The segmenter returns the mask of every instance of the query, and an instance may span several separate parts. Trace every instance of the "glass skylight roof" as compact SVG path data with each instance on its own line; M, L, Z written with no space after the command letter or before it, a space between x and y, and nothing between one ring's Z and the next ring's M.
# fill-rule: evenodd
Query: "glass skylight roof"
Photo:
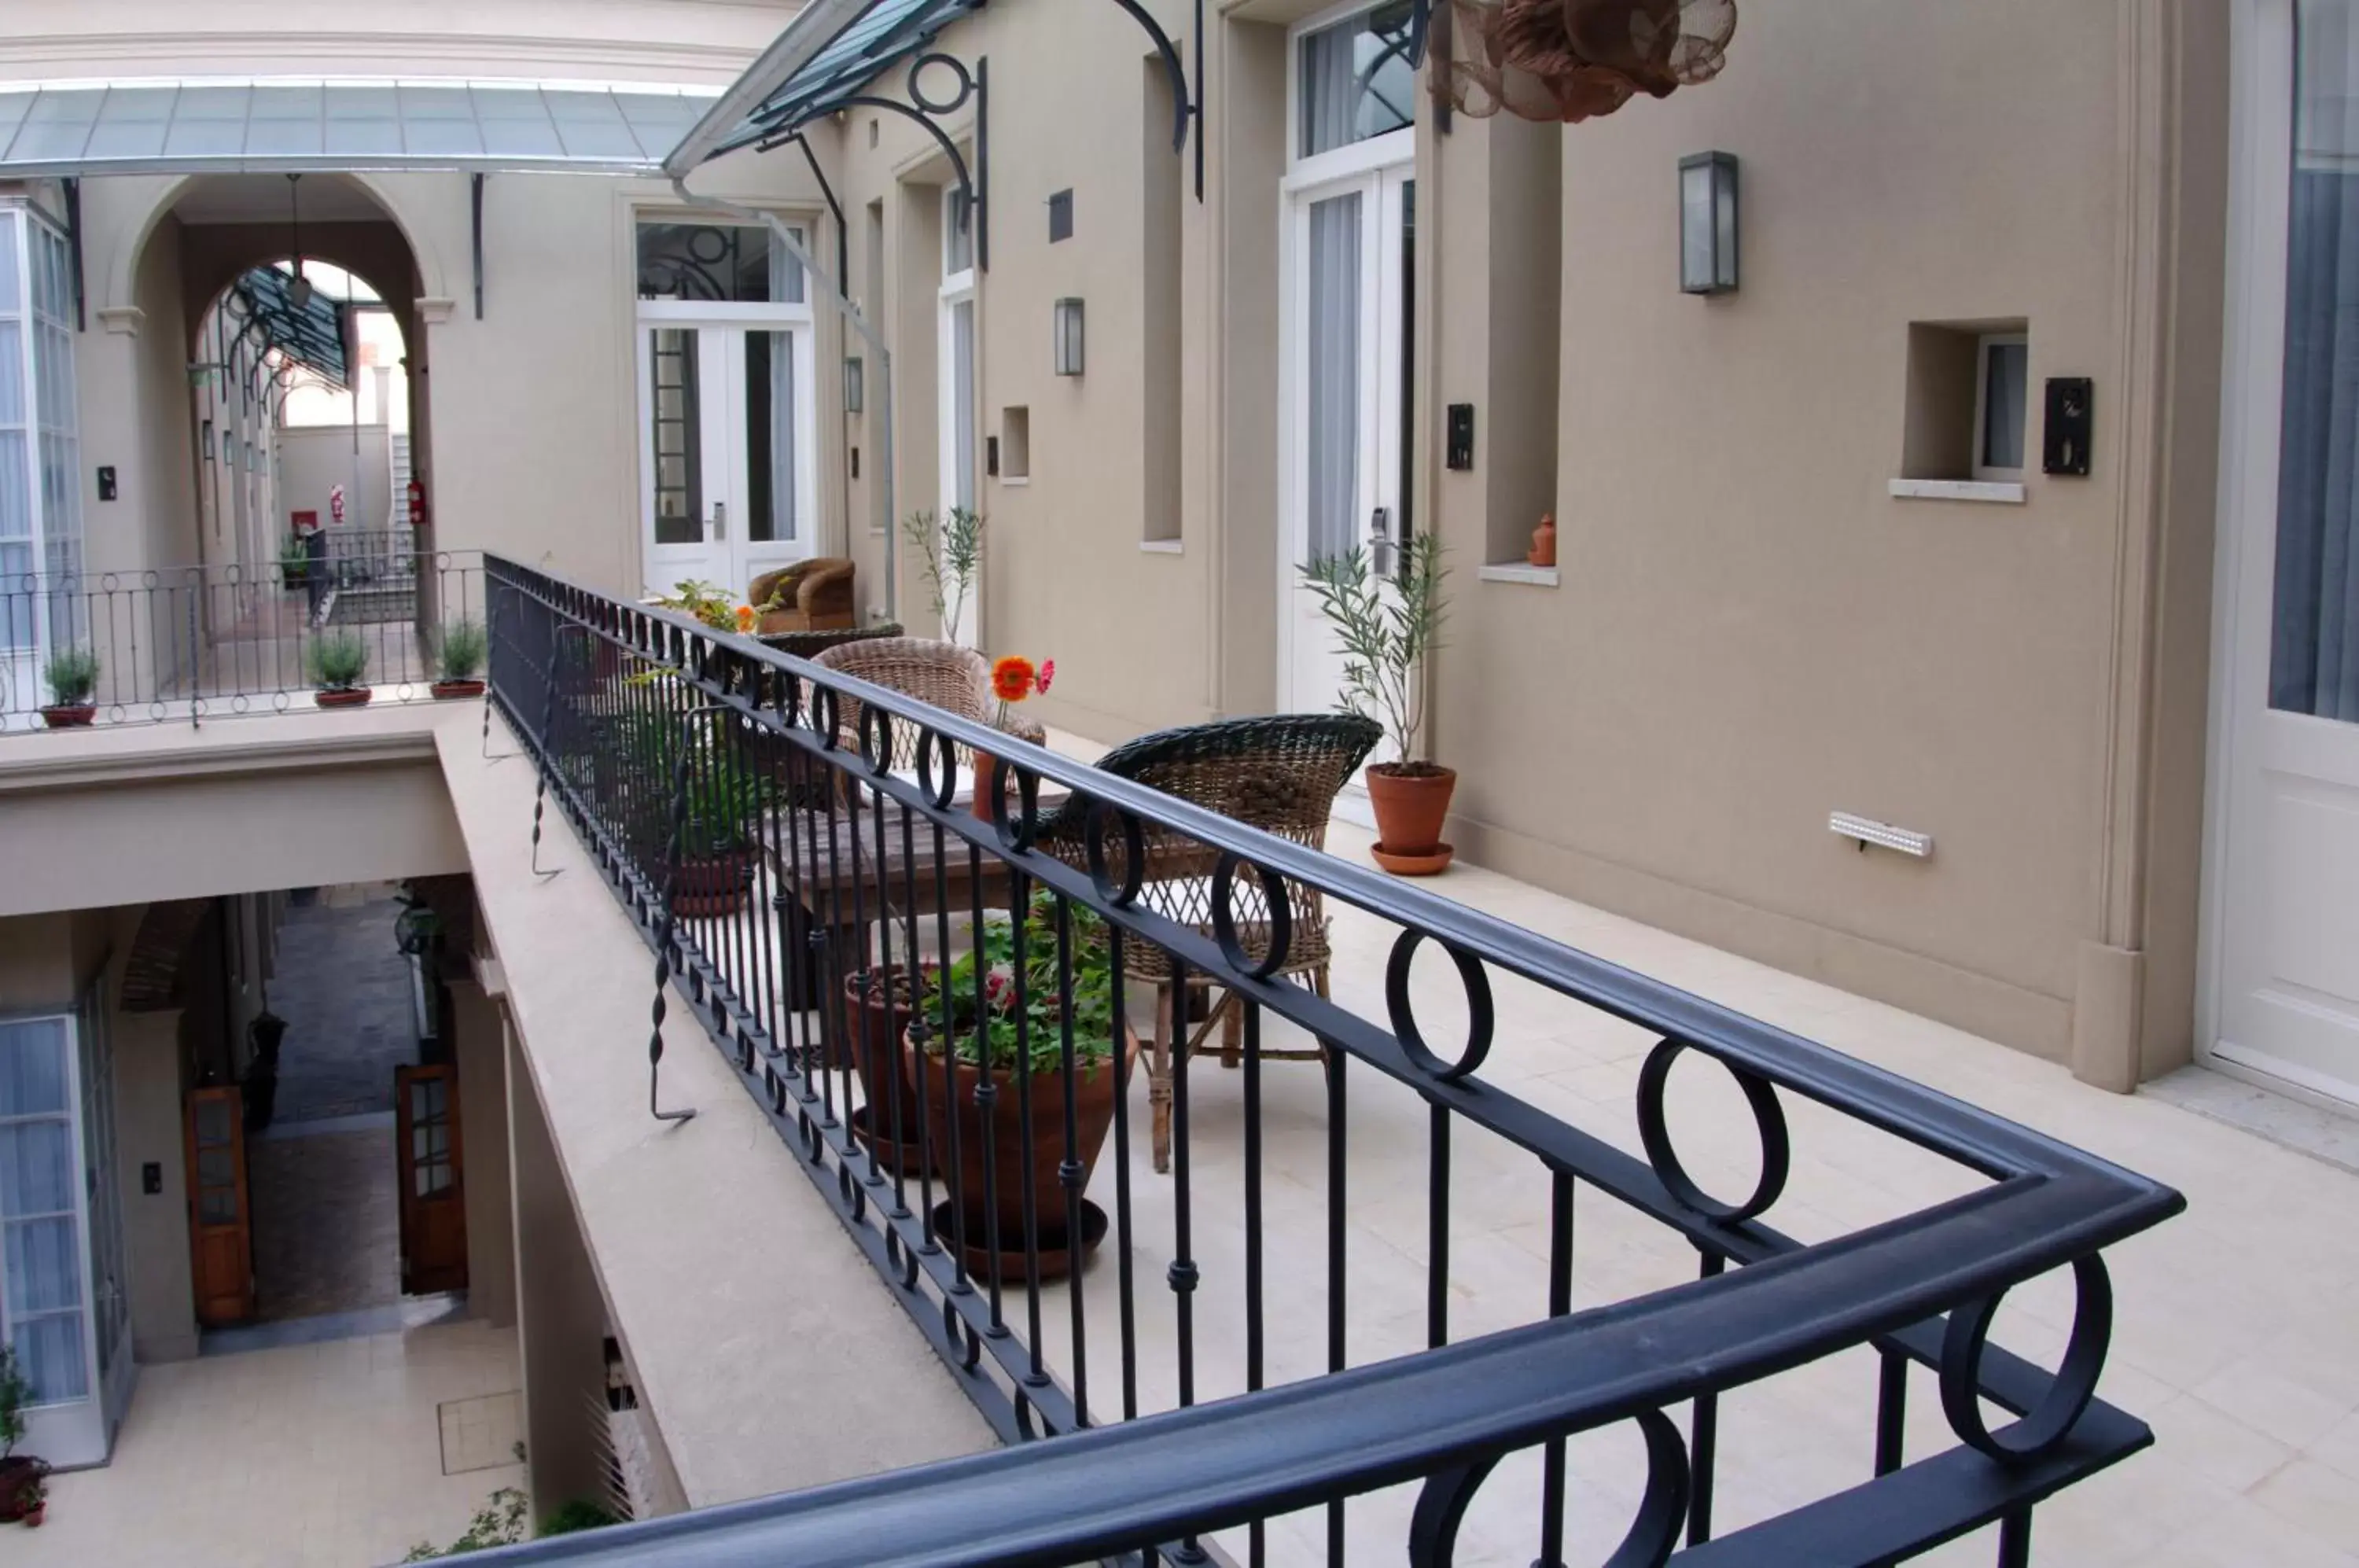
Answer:
M398 169L532 169L630 174L651 173L709 105L714 94L691 91L522 83L341 80L309 82L104 83L0 87L0 178L136 173Z
M297 307L289 292L293 275L272 266L247 270L233 286L232 320L257 325L266 343L308 366L340 387L349 385L343 310L322 290L316 289L307 306Z
M945 26L974 8L976 0L877 0L747 116L745 125L723 144L725 150L790 134L800 126L836 110L846 98L858 94L885 70L924 49Z

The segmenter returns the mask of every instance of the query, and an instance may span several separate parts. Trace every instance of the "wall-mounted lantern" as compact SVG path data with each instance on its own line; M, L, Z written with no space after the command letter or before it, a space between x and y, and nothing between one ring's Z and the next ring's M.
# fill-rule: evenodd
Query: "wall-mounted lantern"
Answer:
M1739 163L1734 155L1712 150L1685 158L1680 161L1680 288L1686 293L1709 295L1736 291L1739 285Z
M1062 298L1055 300L1053 324L1054 369L1056 375L1078 376L1083 374L1083 301L1078 298Z
M858 356L849 356L844 360L843 405L845 412L854 414L863 413L864 405L864 370L863 359Z

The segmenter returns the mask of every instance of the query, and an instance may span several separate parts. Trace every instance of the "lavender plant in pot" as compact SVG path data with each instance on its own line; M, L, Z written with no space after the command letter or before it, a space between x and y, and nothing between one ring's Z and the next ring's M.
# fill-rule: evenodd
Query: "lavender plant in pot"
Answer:
M1360 547L1315 560L1304 568L1303 580L1332 629L1345 661L1339 707L1380 721L1386 732L1390 759L1368 765L1364 777L1380 838L1372 854L1381 866L1397 875L1432 875L1447 867L1453 851L1440 838L1457 777L1454 770L1419 757L1417 746L1424 718L1424 659L1439 646L1446 610L1440 542L1431 534L1419 534L1399 546L1399 571L1389 578L1375 571Z
M1041 1279L1060 1278L1104 1233L1105 1216L1083 1201L1076 1213L1060 1170L1070 1157L1080 1169L1074 1197L1086 1186L1115 1113L1117 1094L1139 1047L1136 1035L1114 1009L1112 946L1103 921L1079 905L1065 910L1067 964L1060 977L1058 899L1042 890L1026 910L1021 966L1017 962L1016 924L1005 916L987 920L973 951L925 976L903 1044L909 1073L927 1073L925 1119L933 1158L951 1189L951 1199L936 1213L936 1229L961 1236L970 1269L1012 1281L1025 1278L1027 1194L1038 1236ZM1074 1127L1069 1148L1066 1125L1069 1097Z
M369 646L359 633L346 629L326 632L310 646L308 658L310 676L315 685L315 703L321 708L355 707L368 703L372 690L363 682L369 660Z
M100 671L100 659L92 648L63 646L51 652L42 670L54 700L40 710L48 728L85 727L92 724L96 711L93 698Z
M436 652L438 677L429 687L436 699L467 699L481 696L484 688L481 676L489 647L484 624L467 615L442 626Z

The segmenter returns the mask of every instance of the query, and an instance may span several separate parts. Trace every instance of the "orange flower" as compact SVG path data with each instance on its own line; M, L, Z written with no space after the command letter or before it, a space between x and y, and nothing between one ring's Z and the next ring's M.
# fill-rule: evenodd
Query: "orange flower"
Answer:
M750 604L739 604L736 609L734 615L737 631L742 635L749 634L753 631L756 622L756 613Z
M1006 656L996 660L992 669L992 683L995 695L1003 702L1016 702L1024 700L1032 691L1036 677L1035 668L1031 661L1020 656Z

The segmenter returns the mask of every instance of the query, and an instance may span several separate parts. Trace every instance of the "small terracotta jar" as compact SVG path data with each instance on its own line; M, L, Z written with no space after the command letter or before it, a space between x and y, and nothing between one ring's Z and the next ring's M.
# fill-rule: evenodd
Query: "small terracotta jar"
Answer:
M1557 562L1557 525L1552 514L1544 514L1532 534L1532 542L1527 554L1527 563L1536 567L1553 568Z

